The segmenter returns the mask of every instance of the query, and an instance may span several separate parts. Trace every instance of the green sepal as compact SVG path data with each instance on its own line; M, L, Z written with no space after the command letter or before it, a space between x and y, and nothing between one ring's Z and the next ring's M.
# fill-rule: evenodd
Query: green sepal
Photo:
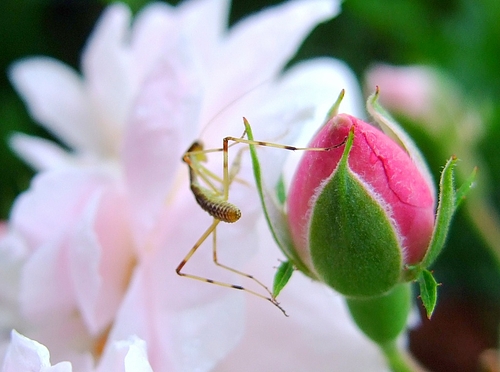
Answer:
M331 119L338 114L338 113L340 106L341 103L345 95L345 91L346 90L342 89L337 99L328 112L327 115L325 122Z
M286 192L284 180L282 175L280 177L276 186L276 195L279 203L282 207L285 204L286 200Z
M286 215L283 207L277 199L276 195L264 186L260 164L255 146L249 143L249 147L256 186L266 221L273 237L275 241L287 258L287 259L294 263L294 267L315 280L316 278L310 271L302 261L296 252L291 235ZM253 133L250 125L244 117L244 122L246 134L249 141L254 141Z
M342 157L332 177L324 183L313 205L309 230L309 244L311 256L315 270L323 282L347 297L370 297L384 294L398 283L403 263L402 252L396 232L386 211L371 193L351 171L348 166L348 156L353 143L354 133L352 129L348 137Z
M426 269L433 263L443 249L448 234L452 219L456 209L456 192L454 186L454 168L457 161L456 157L452 157L446 163L441 175L439 193L439 200L433 234L427 251L423 259L419 265L421 269Z
M428 318L430 318L433 312L437 302L437 289L438 285L433 276L427 268L431 266L438 256L444 247L454 213L474 184L477 169L476 168L457 191L454 187L454 168L458 159L452 157L447 162L441 174L439 202L433 234L426 254L419 264L407 266L402 274L402 280L405 281L417 280L420 288L420 295Z
M351 316L361 331L372 340L380 345L385 345L396 339L406 327L407 319L412 306L411 283L403 283L395 286L385 295L364 299L345 298L348 306Z
M426 310L427 318L430 319L435 308L437 301L437 289L438 285L434 277L431 272L427 270L423 270L419 275L418 280L420 291L420 297L424 306Z
M295 269L293 264L289 261L282 261L275 275L273 285L273 289L272 293L275 298L279 295L281 291L286 285L290 279Z
M465 200L468 193L472 188L474 185L477 173L477 167L475 167L471 173L471 174L460 187L456 192L455 201L456 208L458 208L464 200Z

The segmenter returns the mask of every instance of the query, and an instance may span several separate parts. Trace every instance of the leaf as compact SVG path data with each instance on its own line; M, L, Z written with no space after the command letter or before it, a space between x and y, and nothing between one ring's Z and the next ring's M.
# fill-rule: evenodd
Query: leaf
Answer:
M418 281L420 289L420 296L424 306L426 310L427 318L430 319L435 308L437 301L437 283L431 272L427 270L423 270L418 278Z
M273 297L277 297L281 291L286 285L291 277L294 271L294 265L289 261L283 261L280 265L275 275L273 285Z

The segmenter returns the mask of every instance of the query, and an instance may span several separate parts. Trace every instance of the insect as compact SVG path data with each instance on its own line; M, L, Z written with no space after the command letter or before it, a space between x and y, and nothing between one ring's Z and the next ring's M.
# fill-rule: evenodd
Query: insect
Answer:
M233 223L237 222L241 216L241 212L239 208L228 201L230 186L236 178L240 169L241 159L245 148L240 148L233 161L229 166L229 148L239 143L254 146L262 146L271 147L293 151L299 150L320 151L327 151L335 147L327 148L302 148L267 142L246 139L245 135L251 130L249 122L244 118L245 130L241 137L233 137L229 136L224 138L222 148L210 149L205 149L200 141L195 141L184 154L182 159L189 167L190 188L199 206L213 218L213 222L197 241L175 270L178 275L234 289L241 290L266 300L270 302L282 311L284 315L288 316L285 311L280 305L271 291L263 283L253 276L218 262L216 235L216 228L220 222ZM222 282L183 272L182 270L189 260L210 235L212 235L213 245L213 262L220 267L252 280L265 291L265 295L238 285ZM223 174L222 179L202 164L207 160L206 155L213 152L223 152ZM215 184L220 184L222 189L217 188Z

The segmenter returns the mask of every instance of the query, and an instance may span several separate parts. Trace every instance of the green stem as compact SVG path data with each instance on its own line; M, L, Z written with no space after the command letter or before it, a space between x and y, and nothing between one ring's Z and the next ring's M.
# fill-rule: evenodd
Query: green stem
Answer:
M386 358L390 368L394 372L415 372L415 369L412 368L404 354L400 350L397 346L395 342L390 342L380 346Z
M397 285L389 292L382 296L364 299L359 299L347 298L346 301L350 312L353 319L364 334L378 345L384 354L392 371L397 372L420 372L425 371L410 355L397 347L396 341L406 328L407 318L412 306L411 283L402 283Z

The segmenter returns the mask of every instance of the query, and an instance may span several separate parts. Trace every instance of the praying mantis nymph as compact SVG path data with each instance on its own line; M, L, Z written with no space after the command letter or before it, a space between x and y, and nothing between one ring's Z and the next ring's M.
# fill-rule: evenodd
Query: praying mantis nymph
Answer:
M178 275L225 287L241 290L266 300L270 302L282 311L284 315L288 316L285 311L280 305L271 291L263 283L253 276L220 263L217 256L216 228L220 222L233 223L237 222L241 216L241 212L239 208L228 201L230 187L239 172L242 155L245 148L241 148L229 167L229 148L237 144L246 144L252 146L259 146L272 147L292 151L328 151L343 144L327 148L304 148L247 139L244 138L247 133L251 133L250 123L244 118L245 131L241 137L233 137L229 136L224 138L222 148L210 149L205 149L200 141L195 141L184 154L182 159L189 167L190 188L199 206L213 218L213 222L201 236L175 270ZM189 260L197 250L211 234L213 241L213 262L218 266L252 280L265 291L265 295L238 285L222 282L183 272L182 270ZM206 154L215 152L223 152L223 174L222 179L202 164L206 161ZM217 188L214 184L220 184L222 189Z

